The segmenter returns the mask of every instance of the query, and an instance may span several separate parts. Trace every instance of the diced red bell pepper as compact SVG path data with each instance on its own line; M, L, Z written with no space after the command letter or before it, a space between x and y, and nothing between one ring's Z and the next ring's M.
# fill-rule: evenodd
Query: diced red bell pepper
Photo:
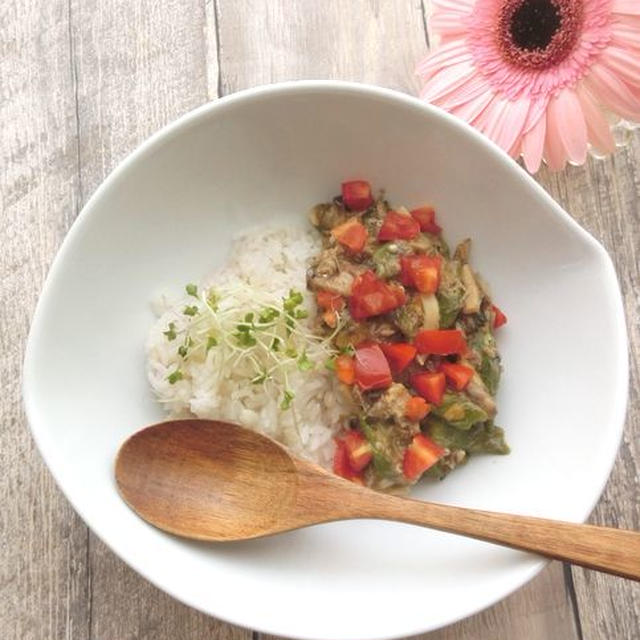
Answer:
M368 208L373 203L370 182L361 180L342 182L341 188L342 198L345 205L348 209L356 211L362 211Z
M400 260L401 266L400 281L407 286L413 286L419 291L423 293L435 293L438 289L440 278L441 260L441 256L430 256L422 254L414 255L402 256Z
M387 359L378 344L363 344L356 349L355 358L355 382L362 390L383 389L389 387L392 382L391 371Z
M406 300L406 295L403 288L398 285L391 285L378 278L373 271L368 270L357 277L352 287L351 295L349 299L349 309L353 318L358 321L390 311L402 305Z
M469 383L473 377L475 371L471 367L457 363L443 362L440 367L441 370L457 391L463 390Z
M338 318L336 313L344 308L346 303L344 298L338 294L321 290L316 292L316 299L318 307L324 310L322 314L323 321L331 328L335 328L337 324Z
M502 326L507 323L507 316L495 305L491 305L494 312L494 317L493 328L496 329Z
M325 310L332 311L337 311L342 310L345 306L345 300L341 295L327 291L320 290L316 292L316 299L318 307Z
M336 240L352 252L357 253L363 250L366 243L368 235L367 231L363 224L355 218L350 218L349 220L333 228L331 233Z
M406 302L407 298L405 290L403 286L394 282L393 282L388 285L391 292L395 298L396 302L399 306L403 305Z
M345 354L342 354L335 359L335 370L338 380L344 384L351 385L355 382L355 363L354 358Z
M414 342L416 346L418 353L423 354L447 355L454 354L464 354L467 350L467 346L465 338L462 331L455 329L449 330L422 330L416 336Z
M414 421L419 421L428 415L431 407L426 401L425 399L419 396L411 396L407 402L405 409L405 415L407 419Z
M335 438L335 448L333 460L333 470L335 474L346 478L351 472L348 460L348 457L345 444L341 439Z
M411 376L411 384L416 391L424 398L431 403L438 406L442 401L446 385L446 381L445 374L441 372L433 372L424 371L415 374Z
M326 311L322 313L322 318L325 323L331 328L336 328L338 319L335 311Z
M391 369L394 374L397 375L403 371L415 357L416 353L416 348L412 344L399 342L397 343L380 343L380 347L388 361Z
M335 441L336 448L334 453L333 464L333 470L335 474L359 484L364 484L362 474L351 468L346 444L343 439L336 438Z
M409 215L397 211L389 210L386 215L377 237L378 241L387 241L399 239L404 239L408 240L417 236L420 231L420 224Z
M355 430L349 430L343 438L350 466L353 471L360 472L371 462L373 455L373 450L371 445L361 433Z
M410 211L411 216L418 222L422 231L436 235L440 234L442 230L440 226L436 223L435 216L435 210L430 206L424 206Z
M423 473L436 463L445 454L445 450L424 434L417 434L410 445L405 451L403 462L403 472L406 478L410 480L415 480L420 477Z

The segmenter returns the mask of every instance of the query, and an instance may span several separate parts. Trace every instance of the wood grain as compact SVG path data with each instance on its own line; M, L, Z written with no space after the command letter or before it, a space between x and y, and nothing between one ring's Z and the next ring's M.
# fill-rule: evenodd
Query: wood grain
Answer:
M205 11L202 3L195 0L170 0L160 3L149 0L132 3L125 0L72 0L72 30L77 87L79 134L79 153L83 203L121 159L158 129L208 100L207 70L205 65L206 43L204 37Z
M38 640L49 639L86 640L89 635L88 597L87 530L58 490L42 462L26 427L20 392L23 349L31 317L47 268L75 213L78 195L75 109L69 41L69 20L67 4L59 2L45 4L27 0L2 5L0 20L0 234L2 250L0 254L0 320L2 399L0 403L0 540L0 635L9 640Z
M615 264L624 298L630 345L630 400L624 437L613 471L603 495L590 520L595 523L640 529L640 488L638 482L640 467L640 329L640 222L640 176L638 172L640 157L640 134L634 133L630 146L605 161L590 161L586 167L571 168L564 174L553 175L543 171L539 180L561 204L607 248ZM575 568L572 575L584 640L636 638L640 627L640 585Z
M297 528L317 522L314 516L318 512L321 521L331 520L338 501L331 499L331 489L339 496L342 489L349 496L353 490L352 486L312 465L292 458L288 452L274 441L234 424L213 420L184 419L163 422L135 432L119 449L115 465L115 475L120 497L141 517L158 528L183 537L206 541L230 541L245 540ZM326 506L327 517L323 518L322 506Z
M571 640L580 638L571 604L571 595L568 589L564 588L563 565L557 562L551 562L536 578L512 595L482 613L437 631L421 636L421 640Z
M559 563L553 562L533 580L515 593L499 603L481 613L437 631L414 637L409 640L580 640L571 604L571 595L567 589L563 589L563 566ZM282 640L276 637L260 634L261 640Z
M400 0L328 0L322 3L305 0L217 0L221 79L220 86L223 94L266 83L296 79L338 79L372 83L404 91L415 92L419 85L414 72L416 61L427 52L421 2Z
M204 34L205 8L202 2L167 1L160 3L146 1L133 3L120 0L74 0L71 5L71 28L77 84L78 152L80 171L81 201L85 202L114 166L147 137L182 114L208 100L208 91ZM223 624L177 602L151 585L126 566L92 534L88 544L89 569L91 576L90 606L91 610L91 637L124 640L173 640L177 638L247 638L246 632Z

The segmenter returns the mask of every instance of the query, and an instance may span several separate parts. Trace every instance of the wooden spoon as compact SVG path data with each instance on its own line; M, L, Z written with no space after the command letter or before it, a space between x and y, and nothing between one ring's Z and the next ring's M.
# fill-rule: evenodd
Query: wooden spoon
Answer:
M122 446L116 460L116 478L120 493L126 503L144 519L159 528L174 534L199 540L226 541L250 539L331 521L362 518L389 519L463 535L527 551L633 579L640 580L640 532L490 512L424 502L378 493L333 475L313 464L296 458L274 441L237 425L209 420L176 420L148 427L130 437Z

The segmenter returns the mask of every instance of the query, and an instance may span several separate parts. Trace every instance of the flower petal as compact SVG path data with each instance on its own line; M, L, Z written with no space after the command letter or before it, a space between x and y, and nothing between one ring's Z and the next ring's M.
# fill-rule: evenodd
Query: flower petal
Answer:
M483 110L473 121L473 125L489 137L491 137L488 132L501 117L507 105L507 100L503 98L498 94L493 94L490 101Z
M640 97L636 97L632 89L599 63L594 63L591 68L590 73L583 79L591 94L608 108L618 114L630 120L640 120Z
M640 29L640 15L618 14L612 14L612 24L623 24L635 29Z
M494 97L493 93L489 91L458 107L451 109L451 113L465 120L471 124L475 124L476 119L480 116Z
M475 69L471 62L467 62L451 66L443 69L432 77L425 85L420 93L420 97L425 100L430 102L437 103L463 85L473 76Z
M495 120L487 131L487 135L497 143L505 151L509 152L519 139L521 138L531 104L531 100L527 98L521 98L514 101L510 100L506 100L506 105L501 115L497 116Z
M537 172L541 164L544 147L546 128L546 118L544 114L539 118L537 122L528 132L524 134L522 141L522 153L527 170L532 174Z
M631 49L640 50L640 25L635 26L624 21L622 22L614 22L611 27L612 39L612 44L625 49Z
M514 143L508 151L507 154L515 160L518 158L521 153L522 146L523 136L520 136Z
M612 11L616 13L628 14L633 15L640 15L640 3L636 0L614 0L612 7Z
M434 14L429 21L429 27L432 32L442 38L454 38L461 39L465 37L468 31L468 27L464 23L459 14L447 13L442 13Z
M586 161L587 151L587 127L578 96L573 89L566 88L550 100L547 112L547 139L551 136L558 137L568 160L577 164L582 164Z
M530 131L533 127L537 125L540 119L545 119L545 114L549 101L549 96L545 95L534 100L532 100L530 109L527 118L524 129L525 132Z
M454 92L446 96L442 101L441 106L448 110L458 107L478 97L483 94L491 93L491 88L484 76L476 71L468 81Z
M416 71L424 80L427 80L433 75L445 67L465 61L471 60L471 53L464 42L455 41L442 46L433 53L426 56L418 65Z
M467 13L471 11L473 7L473 0L432 0L434 14L440 11L447 11L457 13Z
M610 46L600 55L600 62L606 66L611 71L617 74L626 82L635 86L640 86L640 66L638 63L638 54L631 51L626 51L617 47Z
M615 149L615 141L612 134L609 123L594 99L584 86L578 84L576 91L582 107L586 123L589 142L601 153L612 153Z
M545 136L545 140L543 154L545 160L550 169L554 171L559 171L564 169L567 160L564 148L558 136L554 133L549 133L549 120L547 117L547 131Z

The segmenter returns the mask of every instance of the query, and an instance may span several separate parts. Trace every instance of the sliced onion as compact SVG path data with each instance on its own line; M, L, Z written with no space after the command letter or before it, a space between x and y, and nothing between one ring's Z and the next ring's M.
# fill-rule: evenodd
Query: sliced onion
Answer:
M423 318L422 329L432 330L439 329L440 321L440 315L439 304L435 294L420 294L423 312Z

